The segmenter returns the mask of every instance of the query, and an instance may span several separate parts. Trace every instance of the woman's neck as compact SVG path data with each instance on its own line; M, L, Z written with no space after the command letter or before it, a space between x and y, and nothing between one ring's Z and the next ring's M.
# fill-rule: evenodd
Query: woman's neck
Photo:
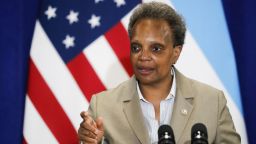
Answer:
M139 83L140 90L144 98L148 101L152 103L159 102L160 104L160 101L165 99L168 95L171 89L172 85L173 78L171 75L171 78L161 82L150 85L144 85Z

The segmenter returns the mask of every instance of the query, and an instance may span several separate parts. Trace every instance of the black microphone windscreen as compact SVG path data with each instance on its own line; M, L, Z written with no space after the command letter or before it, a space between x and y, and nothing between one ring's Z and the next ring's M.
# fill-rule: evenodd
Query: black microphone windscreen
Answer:
M190 141L194 144L195 143L205 144L203 143L208 143L208 138L207 129L205 125L201 123L197 123L194 125L193 126L191 130L191 137L192 141Z
M175 140L174 135L172 128L168 125L161 125L158 130L158 134L159 144L175 144Z

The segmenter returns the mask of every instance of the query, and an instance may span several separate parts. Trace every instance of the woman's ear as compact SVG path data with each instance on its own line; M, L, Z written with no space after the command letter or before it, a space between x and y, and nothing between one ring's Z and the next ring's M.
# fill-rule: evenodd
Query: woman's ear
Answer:
M174 64L175 64L179 57L182 50L182 45L178 45L174 47Z

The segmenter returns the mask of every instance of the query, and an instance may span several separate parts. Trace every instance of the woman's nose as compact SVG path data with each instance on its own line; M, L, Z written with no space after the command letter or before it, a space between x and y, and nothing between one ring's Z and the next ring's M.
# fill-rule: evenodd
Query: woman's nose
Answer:
M139 59L144 61L151 60L151 55L150 51L146 50L143 49L140 54L139 57Z

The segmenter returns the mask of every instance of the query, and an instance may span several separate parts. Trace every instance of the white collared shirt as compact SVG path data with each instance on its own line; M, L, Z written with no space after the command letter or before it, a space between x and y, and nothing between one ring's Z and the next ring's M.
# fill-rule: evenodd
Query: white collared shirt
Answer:
M157 144L158 140L158 130L159 126L165 124L169 124L171 119L173 107L174 100L176 92L176 81L174 69L172 68L171 70L173 78L172 86L170 91L168 95L164 101L163 99L160 103L160 120L159 124L155 116L155 112L153 104L147 101L143 96L141 92L137 81L137 91L140 99L140 103L144 117L145 123L147 127L149 136L150 138L151 144Z

